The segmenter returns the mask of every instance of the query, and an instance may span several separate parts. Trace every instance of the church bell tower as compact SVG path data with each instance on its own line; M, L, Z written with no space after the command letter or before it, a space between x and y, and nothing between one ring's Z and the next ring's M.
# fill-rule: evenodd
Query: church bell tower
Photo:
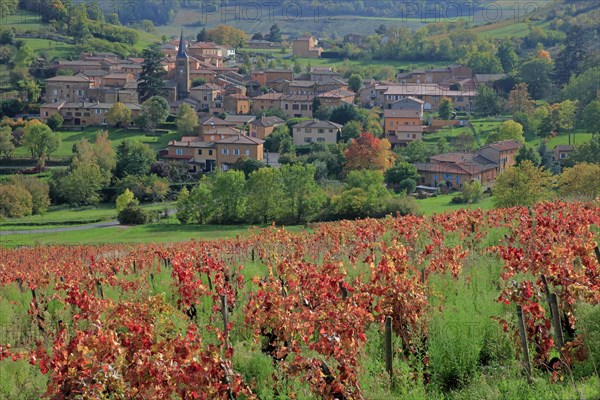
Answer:
M178 99L182 99L186 98L189 92L190 86L189 56L187 54L185 42L182 29L180 40L178 52L176 58L176 71L177 95Z

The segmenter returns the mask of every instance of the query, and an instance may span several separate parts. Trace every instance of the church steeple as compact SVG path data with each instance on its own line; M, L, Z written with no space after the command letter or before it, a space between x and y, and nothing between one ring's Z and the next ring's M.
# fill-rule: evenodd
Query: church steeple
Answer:
M178 52L176 57L179 58L188 58L188 55L186 51L186 47L183 33L183 29L182 28L180 39L179 47Z
M177 87L177 98L182 99L186 98L189 92L190 88L190 59L186 51L185 42L182 29L179 47L178 52L176 58L176 68L175 75Z

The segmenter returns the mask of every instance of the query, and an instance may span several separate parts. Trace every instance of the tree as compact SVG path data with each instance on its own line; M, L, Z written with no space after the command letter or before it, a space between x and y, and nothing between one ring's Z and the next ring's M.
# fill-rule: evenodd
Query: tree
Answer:
M600 135L594 135L591 140L582 144L575 145L572 153L566 161L572 165L575 163L591 163L600 164Z
M571 142L571 132L575 125L576 119L577 110L578 102L570 100L565 100L558 104L558 127L562 130L567 130L569 134L569 145Z
M514 166L505 171L498 176L493 190L494 196L494 204L498 207L527 206L531 206L540 201L546 199L550 196L551 182L551 174L540 167L536 167L530 161L525 160L518 166Z
M500 99L494 90L483 84L479 84L477 89L477 93L475 97L474 102L476 112L483 116L495 115L499 114L501 110L500 103Z
M115 126L119 128L123 128L129 125L131 121L132 117L132 113L130 109L124 104L120 102L116 102L110 109L105 117L110 125Z
M483 194L482 186L480 181L476 180L469 182L464 182L461 191L461 196L464 202L468 204L471 204L479 202Z
M358 93L360 89L361 89L363 84L363 80L361 76L355 73L349 77L348 82L348 88L353 91L353 92Z
M94 205L98 203L100 199L100 191L103 187L104 177L97 163L93 161L86 160L86 161L72 163L68 174L60 178L56 184L61 197L70 204L77 205Z
M38 159L38 164L40 167L44 167L46 159L55 151L57 150L61 142L60 137L51 130L48 126L37 121L35 122L31 121L26 125L23 140L23 146L27 148L31 153L35 157Z
M176 120L177 132L182 135L189 135L195 133L195 129L199 126L199 121L198 116L194 109L189 105L184 103L180 105L177 113Z
M212 196L215 207L215 218L218 223L236 223L242 221L245 211L246 204L245 183L245 178L242 171L228 170L227 172L217 171L210 176L210 180L212 185Z
M42 90L41 89L37 82L31 79L22 79L17 82L17 87L23 96L25 101L28 102L34 103L38 101L41 95Z
M156 159L156 154L149 145L138 141L128 140L124 140L117 148L117 159L115 175L120 178L122 178L128 175L137 175L139 176L148 174L151 166Z
M396 193L400 192L401 190L406 189L409 182L406 182L406 180L412 180L413 182L417 182L419 178L419 175L416 168L412 164L405 162L397 162L393 167L385 171L385 181L387 185L393 188Z
M243 47L247 39L247 36L245 32L239 29L230 26L224 25L220 25L215 28L207 31L207 33L211 40L219 44L228 46L236 48Z
M11 159L15 149L16 148L13 142L12 130L10 126L4 126L0 128L0 154L2 154L5 159L9 160Z
M62 126L64 122L64 118L58 112L50 116L47 120L47 125L54 131L61 127Z
M344 167L346 171L365 169L386 171L395 163L395 156L391 150L391 145L387 139L381 139L375 138L372 134L367 132L360 135L357 139L353 139L344 153L346 162Z
M288 142L290 145L292 142L292 137L290 133L290 130L286 124L276 126L273 131L265 140L264 147L266 151L271 152L279 152L281 147L282 142Z
M163 94L164 88L164 84L163 80L166 75L166 72L163 68L162 64L163 56L158 46L152 46L142 51L142 57L144 60L138 80L138 91L141 101L145 101L151 97Z
M353 105L349 104L344 104L344 105L337 107L332 110L330 120L341 125L343 125L352 120L357 120L359 117L359 113Z
M358 138L362 132L362 124L358 121L348 121L343 127L341 131L341 135L344 140L347 141Z
M111 142L108 138L108 131L99 131L96 136L96 140L93 147L94 157L99 167L103 174L107 179L107 183L109 181L116 166L117 160L116 153Z
M275 22L270 28L269 34L266 36L266 40L278 43L282 41L281 32L281 31L279 27Z
M431 154L430 150L424 142L420 140L416 140L410 142L406 147L402 149L402 154L405 158L407 162L411 163L420 162L426 162Z
M442 97L442 98L439 105L438 112L440 119L445 120L449 120L451 117L453 110L453 104L451 99L447 97Z
M280 170L271 168L262 168L250 174L251 175L246 183L247 201L246 215L250 222L260 222L264 224L272 222L280 221L286 208L286 201L283 181Z
M475 148L476 142L474 135L470 132L463 132L456 136L452 142L452 146L455 151L462 152L470 152Z
M153 96L141 104L141 117L144 127L151 130L155 129L158 125L163 124L166 120L169 114L170 107L166 99L160 96Z
M535 102L530 98L527 83L518 83L515 87L509 94L508 99L506 105L507 110L511 112L513 115L521 113L530 114L534 111Z
M48 183L36 177L19 174L11 177L9 181L10 183L23 188L28 191L31 196L32 204L32 214L44 214L47 210L50 204L49 187Z
M251 40L266 40L261 32L256 32L256 34L255 32L251 38Z
M138 202L137 202L133 193L127 188L122 194L117 197L116 202L116 209L119 213L120 212L126 208L131 204L133 204L137 205Z
M464 61L464 65L465 64L472 68L474 73L481 74L492 74L501 73L503 69L499 60L493 52L477 50L470 53Z
M600 175L600 164L595 164L581 163L569 168L565 169L559 178L558 185L560 194L563 196L575 197L580 199L593 200L597 199L600 195L600 181L598 178Z
M500 128L493 132L489 134L486 142L489 144L501 141L510 140L514 140L524 144L525 140L523 134L523 126L517 122L512 120L508 120L503 123Z
M200 42L205 42L209 40L209 39L206 28L203 27L201 31L197 34L197 41Z
M587 43L590 35L586 29L576 24L572 24L568 29L564 43L564 47L556 59L556 63L554 71L554 78L557 84L561 85L569 81L571 76L579 74L582 69L584 61L588 52L588 47Z
M308 165L292 164L294 165L284 165L281 170L285 193L288 200L287 215L290 221L294 223L299 223L307 221L311 215L318 211L325 202L325 196L321 188L317 184L314 177L316 170L314 166Z
M194 87L198 87L203 85L207 83L205 79L203 78L196 78L192 80L192 82L191 86Z
M212 191L211 187L207 179L204 179L192 189L191 193L188 194L186 188L182 189L179 195L177 205L177 219L183 224L194 222L195 223L203 224L208 222L212 217L215 210L215 204L213 200Z
M549 111L541 120L538 127L538 135L542 138L548 138L551 136L557 136L560 122L559 112L561 108L557 102L549 107Z
M4 20L9 16L13 14L17 11L19 3L19 0L3 0L0 4L0 20Z
M568 84L563 87L561 98L567 99L578 100L581 107L584 107L592 101L597 100L600 89L600 66L595 66L587 70L576 76L571 76Z
M141 201L148 201L152 202L163 201L169 193L169 183L167 179L159 177L155 174L148 174L146 175L128 175L123 178L116 181L115 184L118 193L122 193L127 189L133 192L134 196Z
M450 145L449 145L447 140L443 137L441 137L436 143L436 150L437 154L441 154L446 153L451 151Z
M259 160L252 159L245 156L241 156L233 165L233 169L243 172L246 179L254 172L266 166L265 163Z
M595 136L596 134L600 133L600 100L594 100L584 107L582 114L581 123L585 130Z
M524 145L520 147L518 152L515 158L516 165L520 165L523 161L527 160L537 167L540 166L542 161L539 153L535 148Z
M514 50L513 46L512 41L508 40L503 40L499 45L497 51L497 57L499 60L505 73L511 74L516 68L519 60L518 56Z
M551 87L550 75L552 71L553 66L551 61L545 58L536 57L522 64L520 69L519 74L523 82L527 84L531 95L533 99L541 99L545 97Z
M32 199L30 193L22 187L17 185L10 185L2 184L0 187L0 217L11 218L18 218L32 214Z

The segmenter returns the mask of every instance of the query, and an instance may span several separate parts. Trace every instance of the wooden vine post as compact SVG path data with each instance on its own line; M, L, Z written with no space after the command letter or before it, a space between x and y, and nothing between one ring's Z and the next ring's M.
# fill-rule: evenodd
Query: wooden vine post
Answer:
M526 370L527 380L529 384L533 383L531 371L530 357L529 352L526 333L524 324L522 306L517 304L517 313L519 328L519 332L523 353L523 362Z
M393 361L392 338L392 317L388 315L385 319L385 344L384 342L385 350L385 358L386 370L389 374L390 378L390 384L393 389Z

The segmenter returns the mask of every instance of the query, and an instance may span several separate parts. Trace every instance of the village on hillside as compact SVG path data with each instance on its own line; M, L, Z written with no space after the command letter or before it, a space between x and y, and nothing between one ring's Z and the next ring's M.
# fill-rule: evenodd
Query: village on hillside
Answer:
M190 105L200 118L195 133L170 142L167 148L160 152L161 158L187 161L191 172L209 172L218 168L226 170L242 157L260 161L266 160L264 142L277 126L286 122L277 116L265 116L266 111L280 110L286 118L311 118L292 126L293 145L305 145L313 143L337 143L341 138L341 125L334 122L313 118L313 105L318 104L331 108L346 106L382 109L383 136L395 147L403 147L444 126L468 125L470 121L457 119L424 121L424 113L437 112L442 98L450 99L456 111L473 112L477 85L484 84L496 90L495 82L503 78L502 74L475 74L465 64L427 70L399 71L395 82L366 80L356 92L349 89L348 81L329 67L312 67L307 73L295 73L291 70L267 69L241 75L238 67L224 66L224 60L236 54L234 49L214 43L184 40L183 31L181 36L161 46L161 66L165 72L165 93L171 113L175 114L182 104ZM47 79L45 101L40 108L40 116L45 122L55 114L61 114L64 129L108 126L107 115L115 103L121 103L131 110L132 121L138 116L141 109L137 83L144 65L144 58L121 59L112 53L82 53L79 60L55 62L57 76ZM474 153L450 153L437 155L426 162L415 163L420 176L419 186L435 188L441 183L452 189L461 189L462 183L477 180L488 187L497 175L514 164L514 158L521 144L509 141L486 145ZM298 38L293 43L293 52L299 56L318 57L322 49L315 47L314 37ZM271 154L271 164L276 165L277 155ZM571 149L562 147L566 154Z

